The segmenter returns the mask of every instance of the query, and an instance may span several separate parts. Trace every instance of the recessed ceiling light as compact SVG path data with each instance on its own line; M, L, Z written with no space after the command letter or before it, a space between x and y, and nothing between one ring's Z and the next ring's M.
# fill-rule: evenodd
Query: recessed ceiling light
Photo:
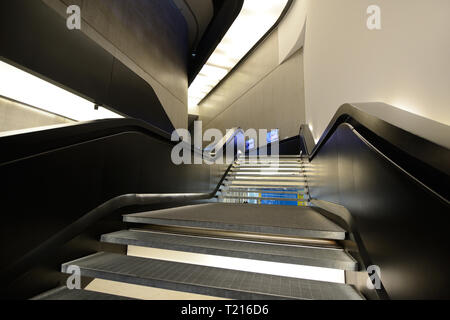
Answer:
M86 121L111 118L123 118L122 116L100 106L97 106L93 103L83 98L24 71L4 62L0 61L0 95L31 106L46 111L77 121Z

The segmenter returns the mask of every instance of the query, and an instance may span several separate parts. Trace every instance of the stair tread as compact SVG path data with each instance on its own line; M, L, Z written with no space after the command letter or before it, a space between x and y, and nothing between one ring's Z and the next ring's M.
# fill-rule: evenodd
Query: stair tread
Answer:
M285 182L283 181L292 182L299 181L303 182L305 181L305 177L301 175L237 175L231 174L227 176L227 180L232 181L274 181L272 182L280 181Z
M289 169L291 168L266 168L268 169L260 168L235 168L230 171L230 173L252 174L257 173L273 173L288 174L292 173L297 174L300 172L301 168Z
M53 301L60 300L93 300L91 301L100 300L132 300L132 299L125 297L102 293L84 290L70 290L66 287L62 287L55 289L40 295L31 300L55 300Z
M353 287L347 285L269 275L188 264L143 258L107 253L99 253L63 265L62 269L65 273L68 266L73 265L80 267L83 276L98 278L159 288L226 298L246 300L253 299L337 299L341 300L348 299L363 299Z
M304 178L304 174L297 172L289 172L285 173L275 172L244 172L246 173L240 172L232 172L228 175L230 176L237 177L300 177Z
M224 181L228 182L232 182L236 184L238 183L246 185L246 184L257 185L260 183L264 185L264 186L268 184L274 184L287 185L294 184L294 185L298 184L302 185L306 184L304 179L270 179L272 180L266 179L255 179L248 178L244 179L234 179L230 180L228 179Z
M166 233L162 232L144 231L125 230L102 236L102 241L116 244L137 246L196 253L266 261L294 264L305 265L346 270L356 270L357 265L356 261L343 250L295 245L278 244L250 241L186 235Z
M177 226L194 227L224 230L295 236L310 238L316 238L336 240L341 240L345 239L346 231L316 211L312 208L281 206L237 204L227 203L208 203L204 204L186 206L155 211L138 213L124 216L124 221L134 223L157 224Z
M285 161L285 160L276 161L263 159L257 159L259 160L253 159L244 159L246 160L236 161L236 163L252 164L267 163L285 163L283 162L298 164L302 164L303 162L299 159L294 159Z
M241 196L219 196L219 199L224 199L247 200L252 200L271 201L277 201L284 202L282 201L302 202L308 202L308 199L290 198L281 198L263 197L259 197Z
M296 195L300 193L301 194L303 194L303 192L299 192L300 190L304 192L305 188L296 188L295 190L292 188L273 188L255 187L241 188L229 187L225 187L220 189L220 192L224 193L228 192L231 193L271 193L288 194L292 194ZM284 190L287 189L289 190Z
M236 162L235 167L245 167L243 168L254 167L256 168L261 167L270 167L274 168L281 167L286 167L299 168L303 167L301 162L287 162L289 163L281 162L245 162L239 163L241 162Z
M280 158L301 158L301 156L299 155L280 155L276 156L266 155L247 155L243 157L239 157L239 159L248 158L271 158L275 157Z
M293 183L283 183L275 184L278 182L273 182L269 183L265 181L258 181L254 183L248 183L245 181L247 183L229 183L227 182L222 185L226 187L239 188L275 188L292 189L296 188L297 190L304 189L306 188L306 184L302 184L297 182Z
M233 199L252 200L261 200L280 201L287 201L304 202L309 200L306 198L283 198L267 197L263 197L243 196L223 195L219 195L219 199Z

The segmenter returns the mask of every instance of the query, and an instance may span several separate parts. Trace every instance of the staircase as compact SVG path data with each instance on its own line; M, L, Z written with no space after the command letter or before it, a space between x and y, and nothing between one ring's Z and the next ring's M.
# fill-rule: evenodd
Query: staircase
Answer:
M247 300L262 299L290 299L359 300L364 298L354 287L345 283L345 271L358 271L358 264L352 256L342 249L338 242L347 238L347 232L310 206L307 187L304 176L305 165L300 157L281 157L278 161L270 161L266 158L241 158L236 162L218 194L219 202L198 204L162 210L125 215L122 219L133 228L101 236L100 242L128 247L128 255L106 252L100 252L62 265L62 272L66 274L70 266L78 266L83 277L106 281L118 285L125 285L120 292L101 292L97 289L75 290L59 288L35 298L45 300L103 300L137 298L130 290L130 286L148 287L215 298ZM178 258L170 258L171 253L188 255L183 262ZM338 276L338 280L327 280L328 275Z
M305 171L307 165L300 156L287 156L273 157L267 156L263 157L251 156L241 158L236 161L227 177L221 187L218 197L220 202L229 203L242 203L272 205L309 206L309 193L306 181Z

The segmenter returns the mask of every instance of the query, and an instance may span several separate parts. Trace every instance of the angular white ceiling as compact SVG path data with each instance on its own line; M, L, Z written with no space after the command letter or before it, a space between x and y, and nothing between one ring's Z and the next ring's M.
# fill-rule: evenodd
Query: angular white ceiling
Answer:
M189 111L194 111L202 100L239 62L274 25L280 17L289 1L287 0L245 0L242 9L240 13L222 40L189 88Z

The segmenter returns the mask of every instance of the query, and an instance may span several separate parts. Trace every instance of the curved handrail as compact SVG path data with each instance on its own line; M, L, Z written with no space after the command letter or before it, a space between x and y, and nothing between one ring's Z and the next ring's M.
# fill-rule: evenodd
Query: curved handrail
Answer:
M57 149L125 132L140 132L175 146L178 142L173 142L168 134L142 121L134 119L113 119L87 122L73 125L69 125L29 130L18 135L5 136L0 138L0 146L9 152L0 154L0 166ZM0 272L2 280L6 283L22 273L39 260L40 257L77 236L96 222L119 209L132 206L143 206L166 203L180 203L184 202L211 199L216 195L227 174L231 170L233 162L228 167L214 190L209 193L156 194L128 194L119 196L109 200L84 215L80 218L4 269ZM224 149L235 137L244 132L239 128L233 128L229 133L220 143L219 151ZM203 156L206 161L214 162L221 154L211 156L202 150L197 150L187 143L186 148Z
M227 175L234 164L231 163L214 190L209 193L150 194L130 194L118 196L107 201L89 212L50 238L18 260L0 272L2 282L7 283L18 275L22 274L29 266L34 264L42 256L50 252L62 244L66 243L80 234L95 223L120 209L133 206L146 206L155 204L174 203L181 203L185 202L211 199L215 197Z
M171 137L168 133L141 120L129 118L123 119L108 119L91 121L72 124L61 125L29 129L20 131L19 134L10 135L6 134L0 135L0 149L9 151L0 153L0 166L29 157L72 145L74 145L101 138L126 132L138 132L152 137L169 144L174 145L178 142L171 141ZM228 139L224 140L222 146L217 150L222 150L231 139L243 132L241 128L234 128L228 132L232 135ZM208 153L196 149L191 145L186 143L185 149L203 156L209 157ZM212 161L216 160L216 157L211 157L206 160Z
M321 164L337 160L341 169L341 163L355 163L359 166L367 160L363 150L373 153L372 161L380 161L389 163L388 168L395 168L400 177L420 188L418 193L423 192L427 199L432 199L431 203L427 202L426 206L432 208L439 207L438 216L450 206L448 189L449 183L450 154L449 145L450 127L418 116L382 103L369 103L367 104L345 104L338 110L317 144L311 143L309 158L314 163L315 157ZM348 231L350 238L354 243L348 245L349 250L357 252L363 269L373 264L372 257L373 251L368 251L366 244L372 242L372 250L374 238L366 237L369 229L371 236L376 232L363 223L373 224L376 219L373 215L368 222L360 216L368 217L363 204L360 209L356 196L364 197L371 188L375 191L384 188L367 183L363 192L344 186L340 183L355 173L343 170L332 183L339 183L337 199L322 191L319 184L317 197L310 200L314 207L323 209L322 214ZM390 299L382 280L381 287L374 292L378 299ZM390 214L398 208L393 208L396 202L390 201L376 206L376 210L380 209L383 204ZM409 207L401 208L403 216L414 220L414 215L410 213L417 201ZM384 212L382 215L390 217L380 223L391 223L396 218ZM334 179L333 173L320 178L326 185L326 177ZM368 174L373 175L367 179L376 179L377 171L369 173L367 169ZM301 135L308 134L309 129L304 125ZM360 143L364 149L352 148ZM356 158L359 154L363 155L361 162ZM390 197L387 191L383 196ZM303 137L303 142L307 142L307 138ZM414 221L412 225L421 223ZM347 210L343 205L350 206Z
M218 159L223 152L225 147L239 135L241 134L244 135L244 131L240 128L236 127L228 131L224 137L220 140L216 142L214 142L207 146L204 150L205 153L210 155L212 159L213 160Z
M301 125L300 130L299 137L300 135L301 142L303 145L307 155L311 154L315 146L315 143L312 134L308 125Z
M29 129L13 135L5 135L0 138L0 149L9 151L0 153L0 165L16 161L53 150L94 140L126 132L139 132L165 142L171 143L169 134L143 121L129 118L123 119L108 119L84 122L47 127Z
M361 103L359 104L345 104L339 108L322 136L309 155L311 161L316 157L318 153L331 137L339 126L346 123L351 125L357 133L368 141L384 156L417 180L428 189L449 203L450 194L448 189L450 178L450 143L447 139L450 135L450 127L432 120L421 117L383 103ZM436 176L444 176L444 179L435 179Z

